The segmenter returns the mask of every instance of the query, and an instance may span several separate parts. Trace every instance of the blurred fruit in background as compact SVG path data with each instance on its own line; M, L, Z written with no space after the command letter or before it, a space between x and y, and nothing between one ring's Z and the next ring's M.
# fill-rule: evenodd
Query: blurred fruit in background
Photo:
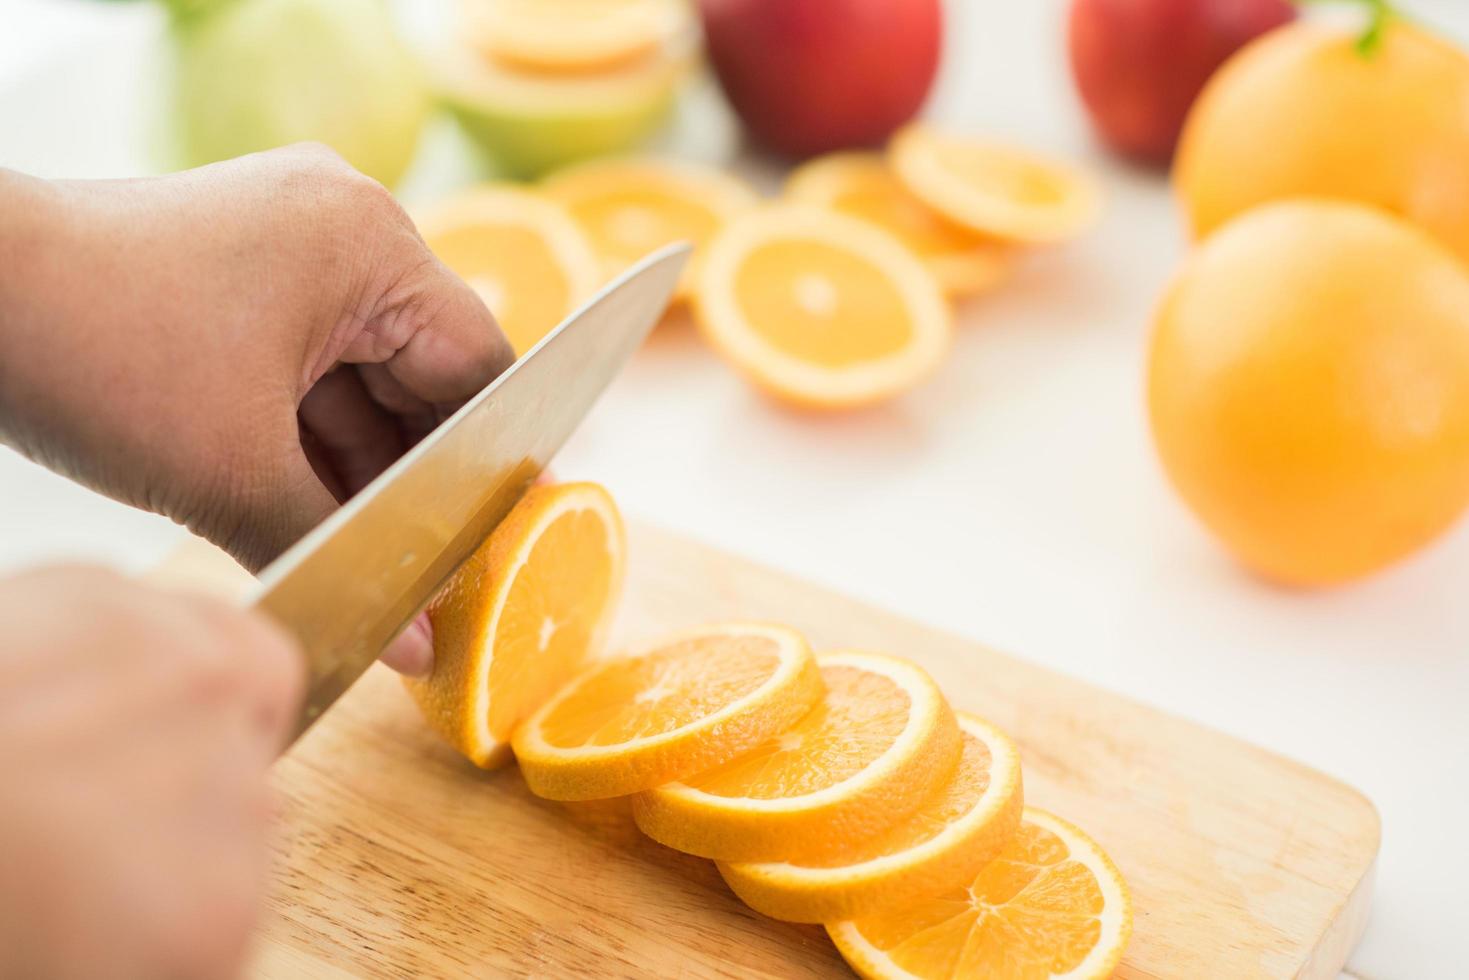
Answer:
M330 145L358 169L391 187L412 162L431 103L418 65L398 40L386 8L377 0L171 0L175 15L172 33L175 73L173 92L178 145L185 165L194 166L303 140L316 140Z
M1350 202L1292 201L1266 205L1233 220L1199 247L1172 283L1157 314L1148 367L1148 396L1153 435L1165 469L1188 505L1242 562L1270 579L1294 585L1325 585L1358 578L1409 554L1441 534L1469 504L1469 275L1452 254L1422 231L1383 212Z
M934 79L941 51L942 19L939 0L699 0L709 57L729 101L754 138L779 153L798 158L839 149L876 146L920 110Z
M1010 273L1018 249L1005 241L963 228L922 202L902 184L879 152L847 151L816 158L795 169L788 178L784 193L793 200L823 206L875 223L897 237L923 260L945 291L952 297L975 295L994 287Z
M503 175L528 179L576 161L626 152L650 137L668 117L678 90L697 62L696 25L691 8L678 0L464 0L462 40L431 63L437 86L461 125Z
M1162 165L1171 160L1187 111L1211 74L1234 52L1255 37L1294 19L1295 11L1289 0L1072 0L1067 40L1074 81L1100 137L1116 151L1140 161Z
M700 330L737 370L762 389L786 401L812 408L848 408L880 402L912 387L938 367L949 346L953 316L937 283L924 266L899 240L871 224L830 210L795 204L762 207L729 223L708 245L696 271L693 301Z
M743 181L722 171L688 162L651 158L590 161L552 174L539 185L542 193L565 206L586 231L602 259L605 277L615 276L657 248L683 240L700 247L729 220L757 204L758 194ZM686 294L693 270L689 265L680 284L678 299Z
M418 228L434 254L475 289L496 317L517 355L524 354L603 282L601 266L592 247L579 225L558 204L513 185L486 185L447 200L417 218Z
M964 137L916 123L901 130L892 141L887 159L906 189L949 220L976 233L1022 243L1045 244L1071 239L1094 223L1100 211L1100 194L1092 180L1078 169L1010 144Z
M1203 237L1235 215L1265 201L1301 195L1353 199L1385 208L1427 229L1464 258L1469 260L1469 57L1453 44L1401 19L1388 18L1373 44L1363 49L1356 31L1306 21L1278 30L1243 51L1212 79L1189 117L1180 145L1174 178L1194 234Z

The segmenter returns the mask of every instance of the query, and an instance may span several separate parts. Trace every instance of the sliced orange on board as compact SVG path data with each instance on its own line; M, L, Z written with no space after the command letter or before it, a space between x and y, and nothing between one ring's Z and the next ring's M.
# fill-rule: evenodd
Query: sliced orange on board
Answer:
M513 746L527 784L537 795L560 800L586 800L619 796L651 788L726 762L777 734L809 712L823 695L822 676L803 637L787 627L748 623L710 625L679 634L638 655L601 662L568 684L517 729Z
M692 12L686 0L466 0L462 5L464 25L472 45L483 54L526 69L547 72L575 72L598 71L649 55L692 27Z
M881 154L866 152L843 152L820 157L797 168L786 181L785 194L793 200L830 208L872 222L893 234L919 256L951 296L966 296L985 291L1003 280L1012 268L1019 249L1005 241L970 230L946 218L909 191L897 178Z
M720 872L737 895L755 910L779 919L815 923L857 917L906 905L971 882L982 868L1000 854L1019 825L1023 803L1019 752L1012 740L996 727L974 716L959 715L963 751L953 776L912 814L881 834L849 844L823 856L753 864L720 864Z
M517 725L580 668L588 656L600 648L620 594L624 566L625 538L621 518L609 494L595 483L534 486L456 574L430 607L435 659L431 675L405 682L432 727L477 765L488 768L508 761L510 735Z
M951 221L972 231L1014 241L1039 244L1063 241L1075 237L1097 220L1101 196L1090 178L1076 168L1011 145L948 134L921 124L912 124L895 135L888 148L888 161L901 183L918 198Z
M1076 827L1039 809L1027 808L1019 830L997 859L982 868L971 881L887 913L828 924L827 930L849 964L863 977L881 980L949 980L961 977L983 977L991 980L1097 980L1110 976L1119 962L1132 928L1131 898L1119 871L1099 846Z
M811 407L840 408L879 402L912 388L938 367L948 349L953 329L952 313L939 287L920 260L892 235L865 221L813 206L785 204L759 208L729 222L705 247L695 273L693 298L697 322L705 336L734 366L758 386L786 400Z
M650 158L631 158L589 162L558 171L541 182L541 192L565 206L587 232L604 263L604 275L617 275L653 250L677 241L689 241L697 246L707 241L731 218L752 208L759 200L754 190L742 181L719 170L685 162ZM686 272L680 291L686 290L691 276Z
M939 689L923 670L905 661L872 653L840 652L817 658L827 693L808 714L729 761L635 796L634 815L640 829L657 841L688 853L730 861L773 861L822 852L836 844L872 837L909 815L954 772L962 747L956 720Z
M593 292L602 280L601 267L591 245L578 224L559 205L516 187L490 185L443 202L419 220L419 229L429 247L446 265L469 283L491 309L517 354L524 354Z

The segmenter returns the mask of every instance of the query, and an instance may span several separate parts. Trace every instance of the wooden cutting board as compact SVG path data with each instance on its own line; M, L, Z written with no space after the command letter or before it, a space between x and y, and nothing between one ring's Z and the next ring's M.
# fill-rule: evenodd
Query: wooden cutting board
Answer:
M848 974L822 930L765 919L736 901L711 864L642 839L621 803L561 805L533 798L513 768L488 774L474 768L427 731L394 674L376 666L278 765L274 777L283 798L278 870L254 969L254 976L824 977ZM630 527L630 570L618 631L619 640L649 639L674 628L717 619L756 618L786 622L804 631L817 648L863 647L908 657L930 670L957 708L979 713L1009 730L1021 746L1027 799L1078 822L1112 855L1133 888L1137 925L1120 977L1296 977L1334 979L1365 925L1380 831L1376 810L1360 793L1318 772L1226 736L654 528ZM222 591L241 588L246 574L220 553L196 542L159 570L159 579Z

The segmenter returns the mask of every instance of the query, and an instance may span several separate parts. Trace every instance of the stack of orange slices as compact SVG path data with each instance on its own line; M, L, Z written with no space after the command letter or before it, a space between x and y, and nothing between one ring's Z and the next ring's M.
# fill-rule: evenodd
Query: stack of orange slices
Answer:
M432 608L436 660L430 677L407 682L432 726L479 766L497 765L514 755L532 792L554 800L577 801L630 797L634 819L644 833L667 846L715 860L730 888L753 909L782 920L823 924L846 960L863 976L885 978L1102 978L1117 966L1132 929L1131 900L1121 874L1096 843L1067 821L1024 805L1019 750L1005 733L981 718L954 711L930 676L911 661L850 649L816 655L799 631L769 622L718 623L687 630L626 656L599 657L601 640L618 594L625 551L620 519L607 493L590 483L534 488L462 570Z
M912 126L896 135L886 153L849 151L812 160L793 171L779 200L763 202L745 182L712 166L652 157L610 157L566 167L512 194L504 187L475 191L441 205L425 235L440 257L481 289L522 353L593 288L657 248L680 240L697 248L676 299L688 299L698 327L714 349L756 387L787 403L815 409L849 409L886 401L917 386L942 365L954 330L953 302L997 288L1027 248L1064 241L1081 233L1097 216L1099 197L1091 181L1075 168L1013 146L950 135L925 126ZM516 243L468 245L471 237L500 235L513 224ZM508 201L498 222L491 220L486 200Z

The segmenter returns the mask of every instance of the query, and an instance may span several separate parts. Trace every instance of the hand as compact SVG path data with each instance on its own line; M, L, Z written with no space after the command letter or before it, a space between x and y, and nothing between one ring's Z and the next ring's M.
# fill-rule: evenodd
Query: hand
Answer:
M0 433L0 438L46 465L122 501L167 515L227 549L250 570L258 570L324 518L513 361L513 354L486 307L473 291L434 258L391 195L325 148L300 145L157 179L47 183L0 170ZM397 666L414 673L429 669L432 649L424 632L410 630L397 646Z
M264 775L294 721L303 684L302 662L292 644L270 623L212 600L170 595L94 570L55 568L0 582L0 832L0 977L212 978L237 975L256 915L268 859L266 841L271 807Z

